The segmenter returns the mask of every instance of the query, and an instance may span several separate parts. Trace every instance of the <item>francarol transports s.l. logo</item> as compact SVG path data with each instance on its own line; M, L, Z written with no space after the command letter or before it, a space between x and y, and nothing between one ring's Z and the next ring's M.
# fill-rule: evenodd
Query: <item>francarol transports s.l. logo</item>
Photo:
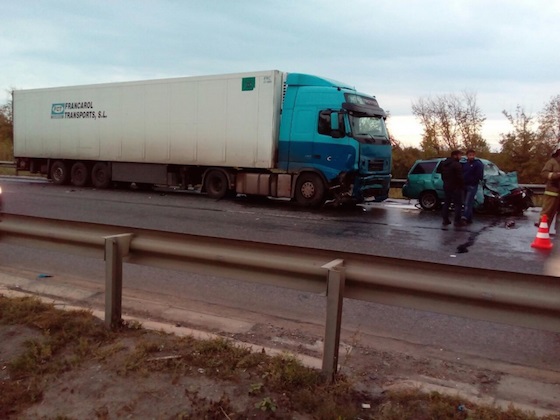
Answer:
M53 103L51 107L51 118L64 118L65 104L66 103Z
M81 101L77 102L51 103L51 119L89 119L94 120L107 118L106 110L100 110L94 111L93 101Z

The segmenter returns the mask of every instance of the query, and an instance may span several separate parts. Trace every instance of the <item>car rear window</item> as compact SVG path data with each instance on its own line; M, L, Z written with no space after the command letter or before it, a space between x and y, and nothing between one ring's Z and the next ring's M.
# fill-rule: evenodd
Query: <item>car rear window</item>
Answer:
M433 171L438 162L436 161L432 161L434 162L421 162L416 165L413 169L411 173L412 174L431 174Z

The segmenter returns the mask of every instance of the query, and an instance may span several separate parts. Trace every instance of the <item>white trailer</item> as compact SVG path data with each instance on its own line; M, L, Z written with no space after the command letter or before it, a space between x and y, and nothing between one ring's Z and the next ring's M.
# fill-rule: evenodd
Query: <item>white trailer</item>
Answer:
M46 159L112 162L112 180L117 181L136 181L125 175L137 165L119 165L119 163L148 163L155 173L153 164L236 167L273 169L278 137L278 128L282 95L283 72L266 71L255 73L169 79L81 86L14 91L14 155ZM65 179L71 175L69 167L68 174L57 174ZM141 173L149 167L139 167Z

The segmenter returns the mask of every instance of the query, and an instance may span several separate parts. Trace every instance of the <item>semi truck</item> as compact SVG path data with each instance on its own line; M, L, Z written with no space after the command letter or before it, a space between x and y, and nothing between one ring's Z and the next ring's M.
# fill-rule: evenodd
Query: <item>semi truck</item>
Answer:
M120 184L134 184L143 188L158 186L200 191L215 199L241 194L292 199L303 206L319 206L330 200L337 205L348 202L381 201L387 198L390 184L391 146L385 123L386 114L374 96L361 93L349 85L314 75L272 70L233 74L187 77L63 87L20 90L13 91L14 155L18 169L46 175L55 184L70 184L76 187L108 188Z

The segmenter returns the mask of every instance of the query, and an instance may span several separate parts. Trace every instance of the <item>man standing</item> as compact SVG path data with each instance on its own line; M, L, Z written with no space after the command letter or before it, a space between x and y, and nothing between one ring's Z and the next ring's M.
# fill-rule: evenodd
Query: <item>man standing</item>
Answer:
M543 198L542 210L541 211L540 216L547 215L548 225L550 226L558 210L560 200L559 196L560 190L560 142L553 152L550 159L545 164L541 172L541 176L546 180L545 190ZM539 222L534 224L538 226Z
M476 194L478 190L479 184L483 179L484 171L484 167L482 162L476 158L476 152L472 149L467 150L467 161L463 163L463 172L465 187L464 209L462 219L468 224L472 223L474 205Z
M464 185L462 164L459 161L461 158L462 153L458 150L453 150L448 158L440 164L443 166L441 171L445 195L445 199L442 211L442 225L446 226L450 224L449 215L449 208L452 203L454 206L454 226L463 226L467 224L461 219L462 199Z

